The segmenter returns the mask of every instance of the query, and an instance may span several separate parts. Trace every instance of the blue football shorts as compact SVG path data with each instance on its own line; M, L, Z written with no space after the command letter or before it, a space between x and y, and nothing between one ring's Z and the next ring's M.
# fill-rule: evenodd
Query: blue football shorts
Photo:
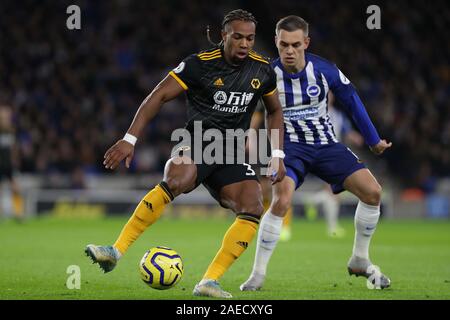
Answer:
M330 184L334 194L340 193L345 190L343 186L344 180L349 176L356 171L367 167L362 162L349 148L342 144L338 143L323 145L311 145L304 143L299 143L291 142L286 139L284 149L286 156L284 160L288 176L294 180L296 189L302 185L307 174L310 172Z

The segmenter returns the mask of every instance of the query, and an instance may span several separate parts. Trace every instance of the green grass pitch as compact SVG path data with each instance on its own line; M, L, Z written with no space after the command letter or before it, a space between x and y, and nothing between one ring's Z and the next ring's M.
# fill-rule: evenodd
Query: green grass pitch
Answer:
M143 236L132 246L113 272L105 274L84 255L85 244L109 244L113 242L126 221L126 217L120 218L88 219L69 219L43 218L31 220L21 224L10 221L0 223L0 299L200 299L192 296L192 290L214 256L232 219L185 219L163 218L145 232ZM367 290L365 279L347 276L346 263L351 253L353 240L353 223L350 219L341 221L347 235L339 240L326 237L324 221L320 220L311 222L297 218L293 224L293 239L288 242L280 242L271 260L265 287L260 292L239 292L239 286L248 276L252 266L255 249L255 241L220 281L223 288L231 292L235 299L281 300L290 299L450 299L450 222L446 220L436 221L381 221L372 240L371 259L392 279L392 287L385 290ZM160 291L149 288L139 279L138 262L148 248L159 245L171 247L179 252L184 261L185 273L180 283L172 289ZM66 287L67 269L71 265L79 265L81 272L81 288L71 290Z

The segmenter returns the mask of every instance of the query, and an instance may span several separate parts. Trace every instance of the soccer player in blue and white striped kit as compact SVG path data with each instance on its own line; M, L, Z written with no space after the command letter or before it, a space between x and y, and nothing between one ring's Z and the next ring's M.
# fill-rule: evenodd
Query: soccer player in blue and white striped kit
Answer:
M258 290L262 287L266 274L267 265L278 240L282 226L282 219L290 205L294 191L301 186L309 171L330 184L335 194L346 190L356 195L359 199L355 215L355 234L353 252L348 262L348 274L362 275L373 280L378 287L385 288L390 286L390 279L381 273L372 263L369 258L369 245L380 215L381 187L375 178L353 152L336 139L327 108L327 94L330 89L337 99L349 112L372 152L378 156L393 144L380 138L352 84L334 64L316 55L305 52L309 45L308 24L305 20L297 16L289 16L282 19L277 23L275 41L280 57L273 61L272 65L277 75L277 85L280 101L283 107L285 130L284 162L288 173L284 180L274 186L271 206L262 219L259 228L256 253L253 269L249 279L241 285L240 289L244 291Z

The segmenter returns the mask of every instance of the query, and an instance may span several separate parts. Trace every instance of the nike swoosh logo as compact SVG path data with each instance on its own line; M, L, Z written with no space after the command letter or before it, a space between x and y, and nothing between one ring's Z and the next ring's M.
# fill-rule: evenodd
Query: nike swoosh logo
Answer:
M366 227L366 230L372 230L376 228L377 227Z
M269 241L262 239L262 242L265 243L271 243L276 242L276 240L270 241Z

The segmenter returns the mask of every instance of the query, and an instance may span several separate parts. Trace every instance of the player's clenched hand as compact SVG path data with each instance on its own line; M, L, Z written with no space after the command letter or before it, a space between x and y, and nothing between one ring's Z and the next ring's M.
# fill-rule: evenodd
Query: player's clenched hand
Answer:
M119 164L122 160L126 159L125 162L126 167L129 168L132 159L134 154L134 146L128 142L124 140L120 140L105 152L104 159L105 159L103 163L106 169L114 170Z
M285 168L283 159L278 157L274 157L270 160L267 175L272 181L272 185L282 181L286 174L286 170Z
M381 155L386 149L391 147L393 142L387 143L387 141L383 139L379 143L375 145L370 147L370 149L373 153L377 155Z

